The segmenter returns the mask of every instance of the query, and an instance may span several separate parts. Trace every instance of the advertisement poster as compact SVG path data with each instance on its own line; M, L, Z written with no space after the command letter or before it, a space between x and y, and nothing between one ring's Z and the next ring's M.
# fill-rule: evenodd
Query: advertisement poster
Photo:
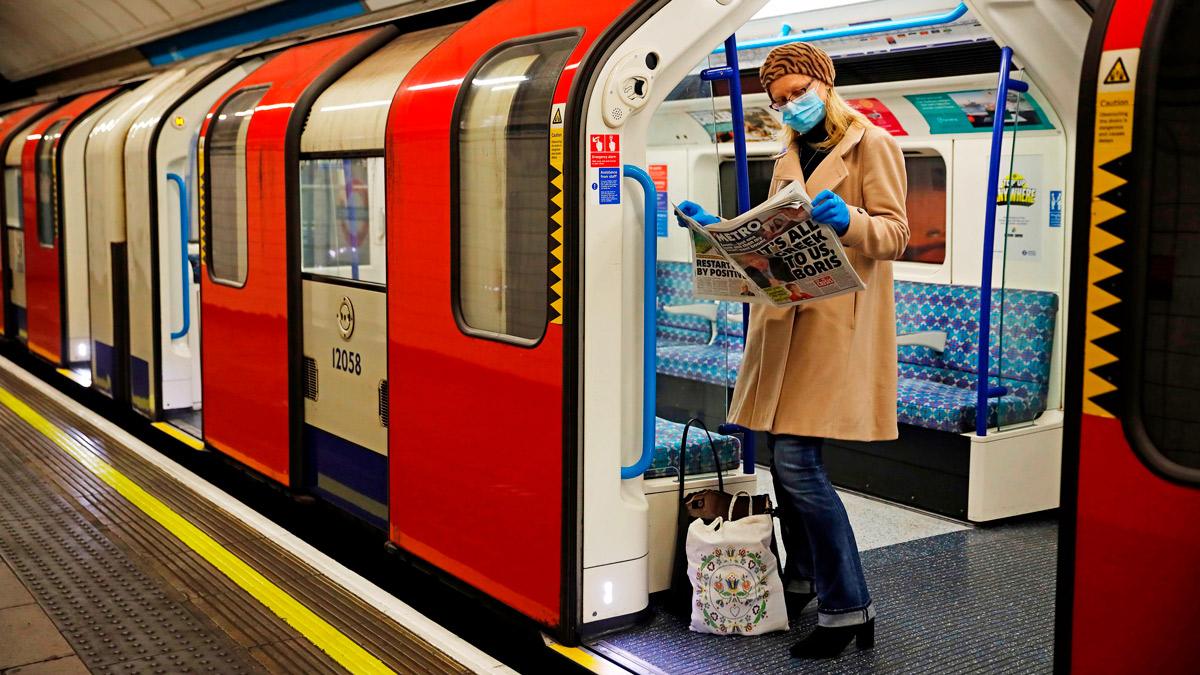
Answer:
M1000 183L997 190L995 253L1003 255L1006 242L1008 259L1038 259L1041 252L1041 233L1047 222L1046 214L1049 197L1042 181L1042 157L1038 155L1018 155L1009 172L1009 157L1002 158Z
M746 138L747 142L764 141L774 141L778 139L783 129L781 122L767 107L754 107L743 110L746 130ZM690 116L705 129L713 142L729 142L733 141L732 126L732 113L728 111L717 111L706 110L689 112Z
M657 212L656 233L658 237L668 237L668 213L670 209L668 198L668 167L664 164L650 164L647 171L654 183L657 195Z
M932 134L990 132L994 121L996 89L986 90L970 90L954 92L910 95L905 96L924 117ZM1006 108L1005 127L1012 128L1015 124L1022 130L1048 130L1054 128L1032 95L1022 95L1016 92L1009 92Z
M903 136L908 134L894 114L883 102L876 98L859 98L845 100L851 107L864 115L877 126L889 132L894 136Z

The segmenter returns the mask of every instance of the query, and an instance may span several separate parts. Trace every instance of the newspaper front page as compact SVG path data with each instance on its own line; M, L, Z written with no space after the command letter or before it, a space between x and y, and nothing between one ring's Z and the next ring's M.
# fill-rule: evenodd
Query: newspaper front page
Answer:
M695 295L700 298L738 302L752 302L782 307L796 305L864 289L865 285L851 265L837 235L830 226L811 220L812 202L797 182L793 182L762 204L736 218L704 226L675 208L675 212L688 226L692 239L694 264L693 269Z

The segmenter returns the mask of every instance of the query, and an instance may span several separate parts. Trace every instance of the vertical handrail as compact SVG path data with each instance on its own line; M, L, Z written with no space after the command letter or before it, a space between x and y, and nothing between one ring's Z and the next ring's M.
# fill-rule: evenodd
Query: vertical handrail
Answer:
M1007 100L1009 88L1020 93L1028 91L1028 83L1011 79L1012 49L1006 46L1002 49L1000 70L998 80L989 163L983 244L982 275L980 290L977 377L976 436L987 436L988 400L994 396L1004 395L1005 391L1003 387L992 388L989 381L991 305L994 253L995 225L1001 155L1005 120L1007 116Z
M191 268L187 249L190 236L190 218L186 182L180 175L173 173L167 173L166 178L177 186L179 199L180 219L181 279L182 285L181 302L183 324L180 330L172 332L170 336L172 340L180 339L186 336L190 329L190 287L191 277L189 273Z
M642 445L640 458L631 466L621 466L621 479L629 479L641 476L649 467L652 461L655 444L656 410L657 393L656 386L657 367L656 340L657 311L656 294L657 247L657 191L652 177L641 167L626 164L623 168L624 176L638 182L643 190L644 200L643 225L644 229L643 312L643 390L642 413Z
M739 215L750 209L748 165L738 45L735 33L726 39L722 48L726 56L726 66L706 69L701 72L701 79L708 81L723 79L728 82L730 92L731 120L734 147L737 196L737 211ZM719 428L720 432L735 431L743 434L743 444L742 460L744 474L753 474L755 462L755 443L753 431L740 426L726 424ZM743 335L743 350L748 333L750 318L750 303L742 303Z

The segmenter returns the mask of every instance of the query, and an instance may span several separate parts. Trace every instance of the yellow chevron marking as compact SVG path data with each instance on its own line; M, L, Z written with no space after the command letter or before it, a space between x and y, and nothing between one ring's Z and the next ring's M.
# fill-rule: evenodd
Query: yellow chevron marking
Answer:
M551 185L559 190L563 190L563 175L560 173L554 177L551 181Z
M1093 197L1099 197L1115 188L1127 183L1128 181L1110 172L1100 168L1095 169L1093 188Z
M1090 253L1094 255L1125 242L1122 239L1106 231L1097 228L1092 230L1090 241Z
M1100 225L1116 217L1125 213L1123 209L1101 199L1094 199L1092 206L1092 222L1093 226Z
M1113 276L1120 273L1121 270L1113 265L1097 257L1093 259L1093 263L1088 269L1089 282L1093 284ZM1101 289L1096 289L1098 292L1107 293Z

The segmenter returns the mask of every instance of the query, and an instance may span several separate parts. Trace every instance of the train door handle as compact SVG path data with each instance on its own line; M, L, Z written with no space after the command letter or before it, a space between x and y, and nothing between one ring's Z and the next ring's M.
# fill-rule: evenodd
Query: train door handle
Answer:
M631 466L621 466L621 479L631 479L640 476L648 469L652 461L655 444L657 358L656 353L656 284L658 199L654 181L643 168L633 165L623 165L623 176L637 181L642 189L644 198L643 230L644 240L643 317L643 392L642 445L640 458Z
M167 173L166 178L177 186L178 190L180 217L181 280L182 284L181 300L182 304L182 327L178 330L171 333L171 340L177 340L186 336L190 329L190 282L192 278L192 268L188 253L188 243L190 235L190 229L187 186L183 177L174 173Z

